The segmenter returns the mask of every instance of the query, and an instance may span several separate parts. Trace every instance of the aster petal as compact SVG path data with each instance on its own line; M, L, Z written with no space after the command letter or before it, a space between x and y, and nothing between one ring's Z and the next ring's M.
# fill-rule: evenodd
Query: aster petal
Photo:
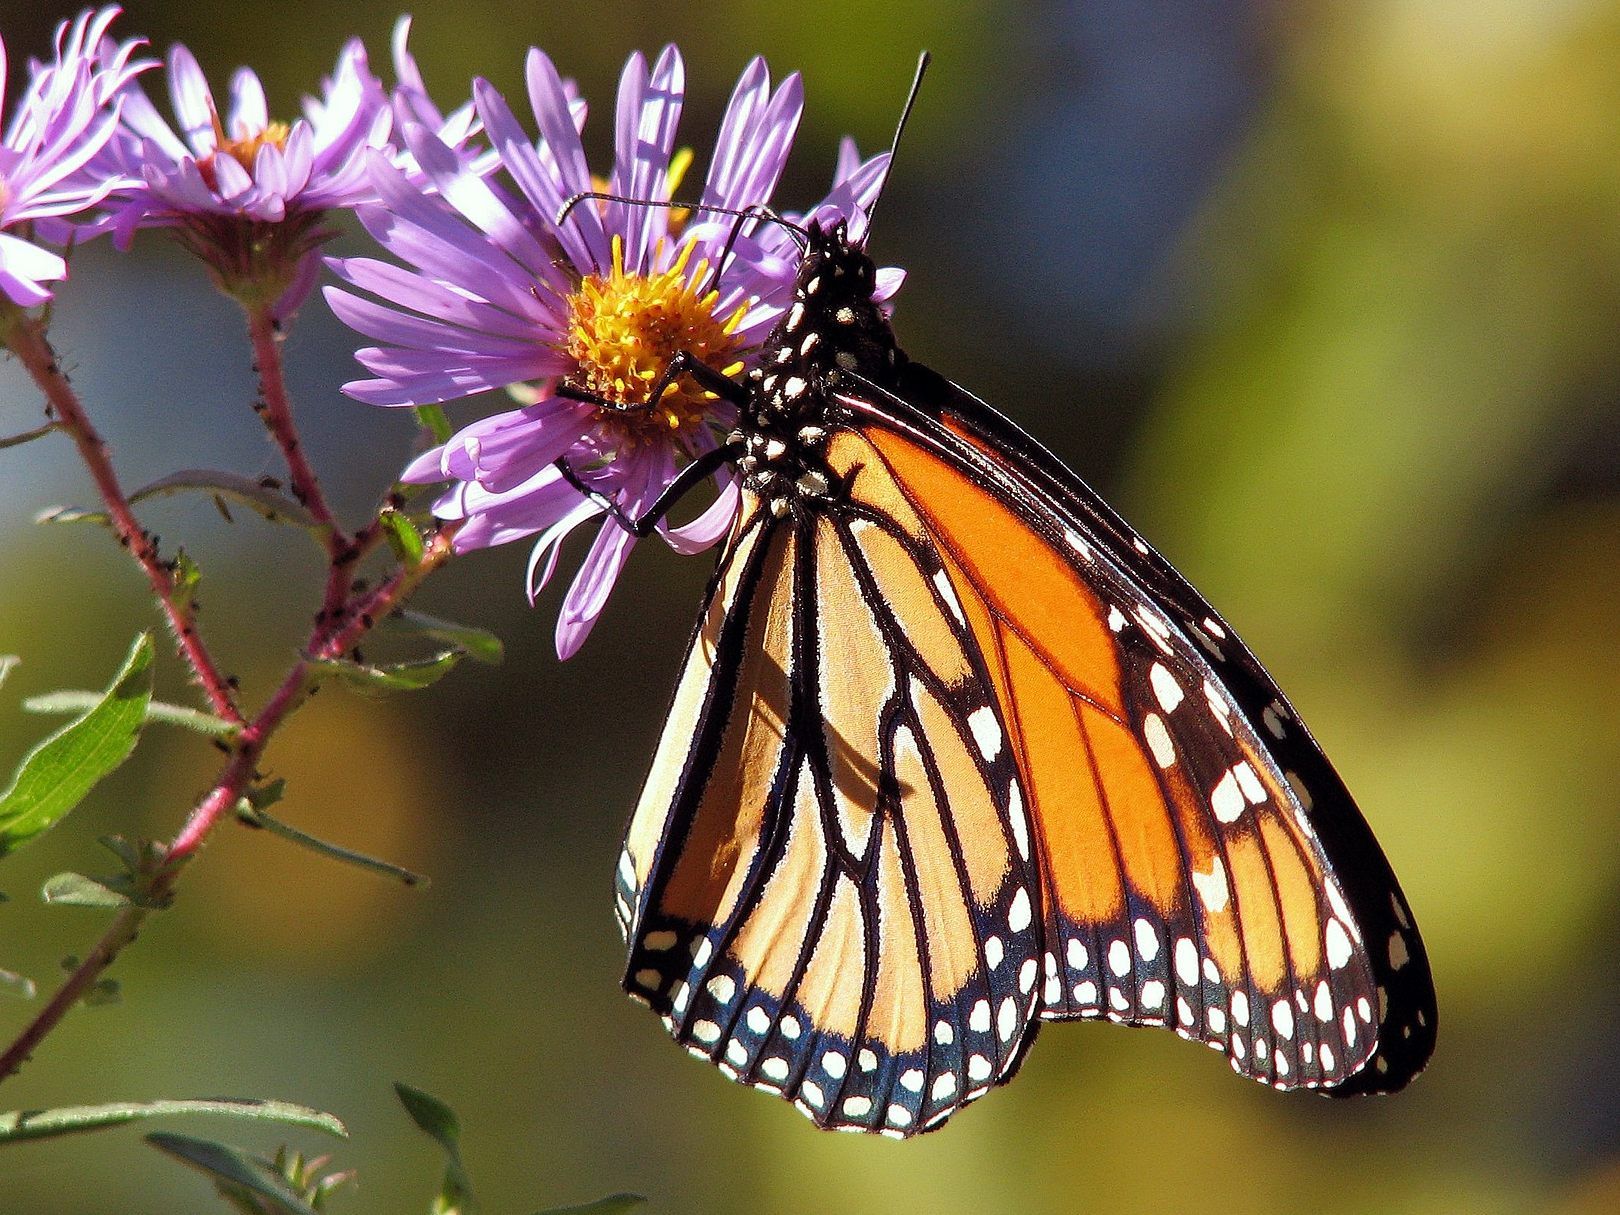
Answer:
M769 89L769 76L763 60L755 59L739 83L725 117L703 197L704 203L735 209L768 203L783 171L803 112L803 81L797 72L789 75L771 96Z
M515 358L532 354L537 346L532 334L526 337L503 337L481 331L448 324L437 319L412 315L337 288L328 288L323 292L334 313L349 327L374 340L424 349Z
M249 139L265 130L270 122L267 100L260 78L250 68L242 67L233 74L230 87L232 100L228 128L233 139Z
M423 196L382 155L371 155L371 180L382 205L356 208L362 224L383 247L448 282L464 286L473 293L516 314L543 320L551 311L533 291L533 279L501 251L480 238L441 201Z
M554 265L555 253L546 249L517 219L499 196L468 162L433 133L416 124L408 124L405 134L407 145L422 171L444 199L463 216L491 237L498 246L533 275L560 288L568 284Z
M649 75L644 58L638 53L630 58L621 76L616 119L616 160L609 191L631 200L660 201L668 200L668 176L685 90L684 65L675 46L666 46ZM608 203L607 226L624 237L624 266L637 272L650 268L649 255L667 231L669 215L665 208L625 203Z
M51 293L39 285L41 281L57 281L67 277L67 265L60 256L8 233L0 233L0 289L19 307L33 307L48 300Z
M469 356L447 356L440 352L364 349L356 351L356 359L378 378L348 382L342 390L346 395L369 404L388 406L411 406L442 403L480 392L501 389L518 382L545 378L550 372L542 354L526 359L486 359Z
M533 341L537 338L537 325L529 319L516 317L497 307L468 297L428 277L389 263L367 258L334 259L326 263L339 278L362 290L369 291L397 305L451 324L504 337Z
M179 122L181 135L200 157L212 152L215 146L214 122L216 111L207 81L194 55L183 45L177 44L171 49L168 59L168 77L172 107Z
M526 77L531 104L554 177L555 186L562 199L591 191L593 184L575 122L569 96L551 60L536 48L530 50L526 64ZM606 269L611 261L611 251L595 207L580 207L571 213L568 227L578 231L583 238L592 264L599 270Z

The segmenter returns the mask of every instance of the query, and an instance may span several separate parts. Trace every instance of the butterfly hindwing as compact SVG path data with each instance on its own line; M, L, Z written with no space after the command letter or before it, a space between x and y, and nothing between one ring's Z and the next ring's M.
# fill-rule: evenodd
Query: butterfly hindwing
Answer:
M966 630L915 519L892 490L873 499L781 522L747 511L722 562L646 793L629 830L620 883L632 944L625 985L664 1014L673 1035L736 1079L783 1094L821 1125L904 1135L928 1129L1011 1074L1032 1036L1036 1011L1040 898L1012 757L1001 743L994 701Z

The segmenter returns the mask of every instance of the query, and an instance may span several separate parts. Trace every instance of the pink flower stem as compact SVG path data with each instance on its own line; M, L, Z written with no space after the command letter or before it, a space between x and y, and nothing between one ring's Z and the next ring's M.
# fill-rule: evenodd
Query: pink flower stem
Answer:
M351 538L341 527L326 500L318 478L305 453L294 418L286 384L281 349L284 332L267 305L247 305L245 311L261 393L256 409L287 464L293 497L309 511L319 527L330 560L321 606L315 618L317 635L323 635L336 624L353 585L353 571L370 545L363 542L365 530Z
M294 666L261 711L235 736L232 754L211 791L198 803L166 851L163 866L150 880L141 903L122 906L98 942L26 1028L0 1056L0 1082L12 1075L28 1060L37 1047L138 934L139 928L151 909L166 903L183 868L194 857L214 826L240 802L257 778L257 765L275 730L306 696L313 677L313 665L305 659ZM311 658L336 658L357 644L378 620L397 609L424 580L451 556L456 523L443 526L429 541L419 563L400 570L373 591L359 599L328 626L316 625L307 650Z
M0 319L5 341L46 397L49 411L72 438L97 487L117 538L142 568L174 635L178 649L207 697L215 714L236 726L244 723L229 682L219 671L199 633L190 609L184 606L177 595L172 566L161 559L152 536L139 524L115 474L104 440L94 427L60 365L46 336L43 321L21 314Z

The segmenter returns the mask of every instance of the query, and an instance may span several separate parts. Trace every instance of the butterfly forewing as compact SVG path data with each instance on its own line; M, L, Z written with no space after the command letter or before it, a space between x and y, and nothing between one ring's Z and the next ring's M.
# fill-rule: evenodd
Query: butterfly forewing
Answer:
M1013 429L972 398L946 385L949 411L928 416L889 396L884 405L908 416L872 428L873 440L936 533L979 637L1012 732L1040 841L1047 910L1043 1015L1168 1025L1227 1051L1235 1069L1277 1087L1399 1087L1419 1069L1433 1043L1434 1013L1426 960L1393 875L1340 781L1257 662L1201 598L1083 485L1017 432L1017 464L985 426ZM907 425L917 416L934 417L931 431ZM912 382L944 384L923 371Z

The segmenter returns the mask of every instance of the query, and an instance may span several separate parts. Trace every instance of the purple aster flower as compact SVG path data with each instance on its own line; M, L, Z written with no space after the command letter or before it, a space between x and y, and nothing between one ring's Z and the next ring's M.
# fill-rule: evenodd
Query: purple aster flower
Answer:
M275 303L278 315L292 310L308 292L319 264L313 252L331 233L321 225L328 212L370 198L364 154L387 147L394 121L387 92L370 70L364 47L354 39L343 48L332 76L324 81L320 98L306 97L303 116L291 122L271 121L262 83L252 69L240 68L231 79L229 109L223 116L195 57L181 44L170 49L166 80L177 128L171 128L139 86L130 86L123 100L124 129L99 167L139 184L114 194L100 227L110 228L122 248L141 227L167 227L209 266L224 289L252 303Z
M92 181L83 176L84 167L108 144L119 124L117 93L130 78L151 64L132 60L139 39L116 45L107 40L105 56L98 56L109 26L121 10L110 6L58 26L52 63L35 63L0 144L0 290L16 307L33 307L52 298L45 284L67 277L65 259L28 239L34 225L45 226L97 204L121 183L116 179ZM0 41L0 96L4 95L7 72L5 47Z
M433 506L438 517L463 521L455 542L462 551L525 539L534 541L527 580L531 599L555 572L563 539L604 511L563 479L555 463L564 456L581 480L632 516L644 512L687 462L714 448L735 420L732 408L683 376L649 409L650 392L674 354L685 349L730 375L741 375L790 300L798 253L789 235L771 222L749 224L716 278L715 267L739 222L731 216L643 204L671 201L692 155L676 151L676 131L684 98L684 67L675 47L667 47L650 68L642 55L632 55L621 77L615 126L616 156L607 191L637 202L582 203L559 225L555 220L567 199L596 189L578 134L585 114L544 53L529 51L527 89L540 140L531 141L499 93L483 80L474 82L474 107L506 177L484 179L427 129L406 124L403 139L430 184L431 195L377 156L370 161L380 204L357 209L368 231L409 269L365 257L332 262L341 279L387 303L335 288L326 295L340 318L380 344L356 352L373 377L346 385L349 396L379 406L425 405L522 384L523 407L484 418L410 464L403 477L417 483L453 482ZM802 112L802 82L793 74L773 91L764 61L756 58L744 71L725 114L700 200L704 206L738 210L768 203L782 171ZM599 615L635 540L613 519L603 519L562 607L555 637L560 657L574 654ZM884 176L886 155L862 162L846 144L833 191L811 214L861 222ZM736 510L737 490L729 471L720 472L716 501L686 526L659 525L659 534L679 553L699 552L723 537ZM565 386L597 393L618 407L589 405L558 391ZM884 273L882 295L899 287L899 272Z

